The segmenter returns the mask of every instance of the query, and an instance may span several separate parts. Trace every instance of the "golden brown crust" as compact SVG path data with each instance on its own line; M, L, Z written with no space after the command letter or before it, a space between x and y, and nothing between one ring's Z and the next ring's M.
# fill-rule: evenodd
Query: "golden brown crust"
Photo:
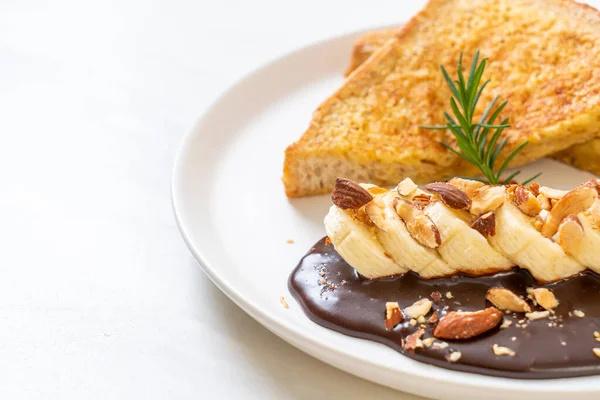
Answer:
M530 143L514 162L520 165L598 136L596 127L600 119L600 69L589 67L600 63L600 14L569 0L431 0L428 5L349 76L345 83L315 111L309 127L301 139L286 149L284 180L289 197L329 192L337 176L384 185L396 183L409 174L417 174L421 182L453 174L473 174L475 170L441 147L440 141L453 141L447 132L423 130L419 126L443 124L443 111L448 108L449 92L439 71L439 64L445 65L451 75L455 75L459 53L464 52L464 64L468 66L477 49L490 60L483 79L492 79L479 103L484 108L496 94L510 102L500 117L509 116L512 127L503 133L509 140L508 151L527 139Z
M560 161L564 162L577 168L589 171L600 176L600 139L593 139L593 140L577 145L572 146L566 150L557 153L551 156Z
M382 47L386 42L392 38L398 29L399 28L389 28L367 33L358 38L353 47L351 61L344 75L347 76L368 59L374 52Z
M395 37L400 28L395 28L393 29L383 29L370 32L365 34L357 39L352 50L350 63L344 74L346 77L361 65L374 53L383 47L386 42Z

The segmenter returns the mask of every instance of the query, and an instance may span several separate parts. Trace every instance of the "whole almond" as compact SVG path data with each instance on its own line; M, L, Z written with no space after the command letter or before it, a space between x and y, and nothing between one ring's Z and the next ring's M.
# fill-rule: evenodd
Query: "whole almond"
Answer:
M495 236L496 232L495 227L496 227L495 222L495 216L494 212L487 212L478 218L471 224L471 228L475 229L482 235L487 238L490 237Z
M486 332L498 326L502 320L503 314L496 308L490 307L483 310L472 312L450 312L440 320L433 333L436 338L457 340L473 338Z
M448 206L455 209L468 209L471 205L471 200L467 194L463 191L452 185L447 183L438 182L425 185L424 190L438 194L444 203Z
M367 204L373 200L373 196L356 182L342 178L337 178L331 196L333 204L342 209L349 209L356 210Z

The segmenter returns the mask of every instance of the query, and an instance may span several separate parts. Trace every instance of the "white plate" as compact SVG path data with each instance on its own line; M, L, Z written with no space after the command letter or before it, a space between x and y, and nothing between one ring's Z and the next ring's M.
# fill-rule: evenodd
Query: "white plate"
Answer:
M328 195L289 201L285 196L281 179L284 148L301 135L308 124L312 112L342 81L342 74L348 62L352 43L358 34L352 34L322 42L289 54L257 70L232 87L207 111L184 141L175 164L172 188L173 204L178 225L189 248L205 272L226 295L267 328L293 345L321 360L360 377L401 390L425 396L448 399L530 399L534 398L563 399L566 393L577 395L577 400L600 396L600 377L592 377L537 381L503 379L446 370L413 361L380 344L348 337L318 326L305 317L287 290L287 277L301 257L324 233L322 221L330 202ZM550 160L545 160L528 169L534 171L543 170L542 183L560 188L567 188L591 176ZM285 310L278 300L282 294L291 306ZM292 238L295 244L285 243Z

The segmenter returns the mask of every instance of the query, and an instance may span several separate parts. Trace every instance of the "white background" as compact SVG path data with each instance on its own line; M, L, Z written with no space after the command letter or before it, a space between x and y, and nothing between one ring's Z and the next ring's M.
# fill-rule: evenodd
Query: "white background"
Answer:
M282 0L224 1L113 0L92 2L0 0L0 285L0 398L143 398L302 399L338 398L417 399L367 382L334 369L301 353L265 330L236 307L202 273L179 237L170 208L170 174L178 143L202 112L227 86L255 68L295 48L336 34L403 22L422 7L424 1L389 0L367 1Z

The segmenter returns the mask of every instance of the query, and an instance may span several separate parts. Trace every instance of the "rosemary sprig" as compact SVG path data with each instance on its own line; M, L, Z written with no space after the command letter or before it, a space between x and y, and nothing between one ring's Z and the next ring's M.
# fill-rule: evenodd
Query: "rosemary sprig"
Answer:
M505 101L495 107L499 96L495 97L485 110L478 122L473 122L474 112L481 95L490 80L485 81L480 85L487 60L485 57L479 64L479 51L477 51L471 65L468 77L466 81L462 68L462 52L460 56L458 66L458 79L453 81L444 67L440 67L445 80L452 94L450 104L454 118L448 112L443 113L448 123L442 126L423 126L424 129L445 130L450 130L455 137L459 152L447 143L440 143L446 148L460 157L478 167L487 180L488 184L505 184L513 180L519 175L520 170L501 180L501 176L515 156L527 145L527 141L523 142L509 154L496 171L496 162L501 151L507 143L507 138L500 139L503 130L510 127L508 118L503 119L498 125L494 123L509 101ZM521 183L524 185L529 183L542 174L538 174Z

